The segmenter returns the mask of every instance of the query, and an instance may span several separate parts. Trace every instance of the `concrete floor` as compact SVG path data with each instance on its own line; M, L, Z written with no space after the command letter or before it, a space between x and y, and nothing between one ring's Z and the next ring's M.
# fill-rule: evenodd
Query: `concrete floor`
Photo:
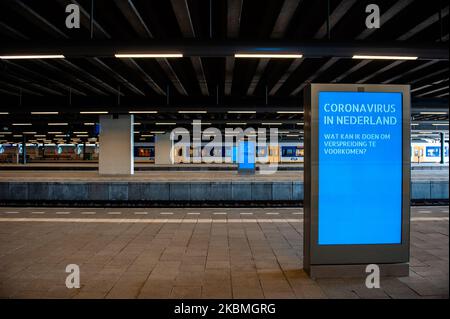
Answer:
M100 175L95 171L0 171L0 181L6 182L27 181L38 181L42 182L59 181L123 181L165 181L163 182L172 181L231 181L235 180L256 181L282 181L303 180L303 171L278 171L273 174L263 175L258 173L254 175L240 175L235 171L210 171L206 172L196 171L137 171L134 175L128 176L110 176ZM411 173L411 180L438 181L449 181L449 170L413 170Z
M449 207L412 207L412 217L410 277L381 279L381 289L366 289L363 279L332 279L310 280L302 269L302 210L297 208L271 209L256 208L204 209L192 208L102 209L64 208L14 208L0 207L0 297L5 298L448 298L449 272ZM79 264L81 273L81 289L67 289L65 267L69 264Z

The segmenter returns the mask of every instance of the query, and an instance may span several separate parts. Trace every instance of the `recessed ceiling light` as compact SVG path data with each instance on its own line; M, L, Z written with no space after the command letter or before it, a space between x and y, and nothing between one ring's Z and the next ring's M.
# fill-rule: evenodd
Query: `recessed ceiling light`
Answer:
M129 111L130 114L155 114L159 112L152 110L144 110L140 111L140 110L138 111Z
M245 111L227 111L227 113L234 114L254 114L257 112L255 111L247 111L243 110Z
M419 57L409 56L387 56L379 55L381 56L373 55L355 55L351 58L356 59L369 59L373 60L377 59L388 60L417 60L418 58Z
M80 114L108 114L108 111L80 111Z
M196 110L198 111L192 110L184 110L182 111L178 111L178 113L183 114L206 114L207 112L208 111L202 110Z
M0 56L0 59L52 59L65 58L65 56L63 55L9 55L7 56Z
M55 115L59 114L59 112L49 111L40 111L38 112L31 112L32 115Z
M291 53L287 54L283 54L265 53L236 53L238 54L234 54L235 58L291 58L289 59L296 58L301 58L304 56L301 54L295 54Z
M116 59L117 58L182 58L184 54L178 53L150 53L146 54L138 53L124 53L122 54L115 54Z

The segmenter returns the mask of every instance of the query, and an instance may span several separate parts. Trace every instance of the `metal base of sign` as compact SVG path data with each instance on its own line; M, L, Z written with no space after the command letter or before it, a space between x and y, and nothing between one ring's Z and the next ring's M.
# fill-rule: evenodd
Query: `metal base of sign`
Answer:
M308 269L304 269L312 279L327 278L357 278L366 277L371 273L366 273L366 268L367 264L359 264L355 265L310 265ZM380 269L380 277L405 277L409 276L409 263L398 263L396 264L377 264Z

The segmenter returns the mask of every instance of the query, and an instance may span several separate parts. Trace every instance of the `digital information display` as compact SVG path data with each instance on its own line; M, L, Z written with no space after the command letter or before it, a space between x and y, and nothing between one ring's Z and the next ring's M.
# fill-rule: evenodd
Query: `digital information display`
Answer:
M402 93L392 92L318 92L318 245L400 244L402 240Z
M255 169L255 149L256 147L255 142L251 141L240 141L238 145L238 170L254 171Z

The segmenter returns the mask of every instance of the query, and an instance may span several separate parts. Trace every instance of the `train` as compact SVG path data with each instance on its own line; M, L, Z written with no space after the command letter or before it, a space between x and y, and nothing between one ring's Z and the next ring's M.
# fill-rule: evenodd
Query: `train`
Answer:
M86 150L83 150L83 144L45 144L47 145L29 143L26 147L27 160L32 162L69 161L98 161L99 151L98 143L86 144ZM281 142L277 145L257 145L256 149L257 163L304 163L304 149L303 142ZM420 139L418 140L413 140L411 146L411 163L439 163L441 160L441 144L434 140ZM203 142L199 148L194 148L190 145L177 144L173 146L172 153L174 164L192 163L193 157L205 156L209 148L205 148L206 142ZM143 142L134 144L134 158L136 163L154 163L155 159L155 144ZM23 152L22 148L22 144L0 144L0 163L17 163ZM209 149L211 156L216 156L220 162L227 163L237 163L237 146L225 144L221 147L215 147L213 150ZM447 140L444 147L444 152L445 162L449 162L449 144Z

